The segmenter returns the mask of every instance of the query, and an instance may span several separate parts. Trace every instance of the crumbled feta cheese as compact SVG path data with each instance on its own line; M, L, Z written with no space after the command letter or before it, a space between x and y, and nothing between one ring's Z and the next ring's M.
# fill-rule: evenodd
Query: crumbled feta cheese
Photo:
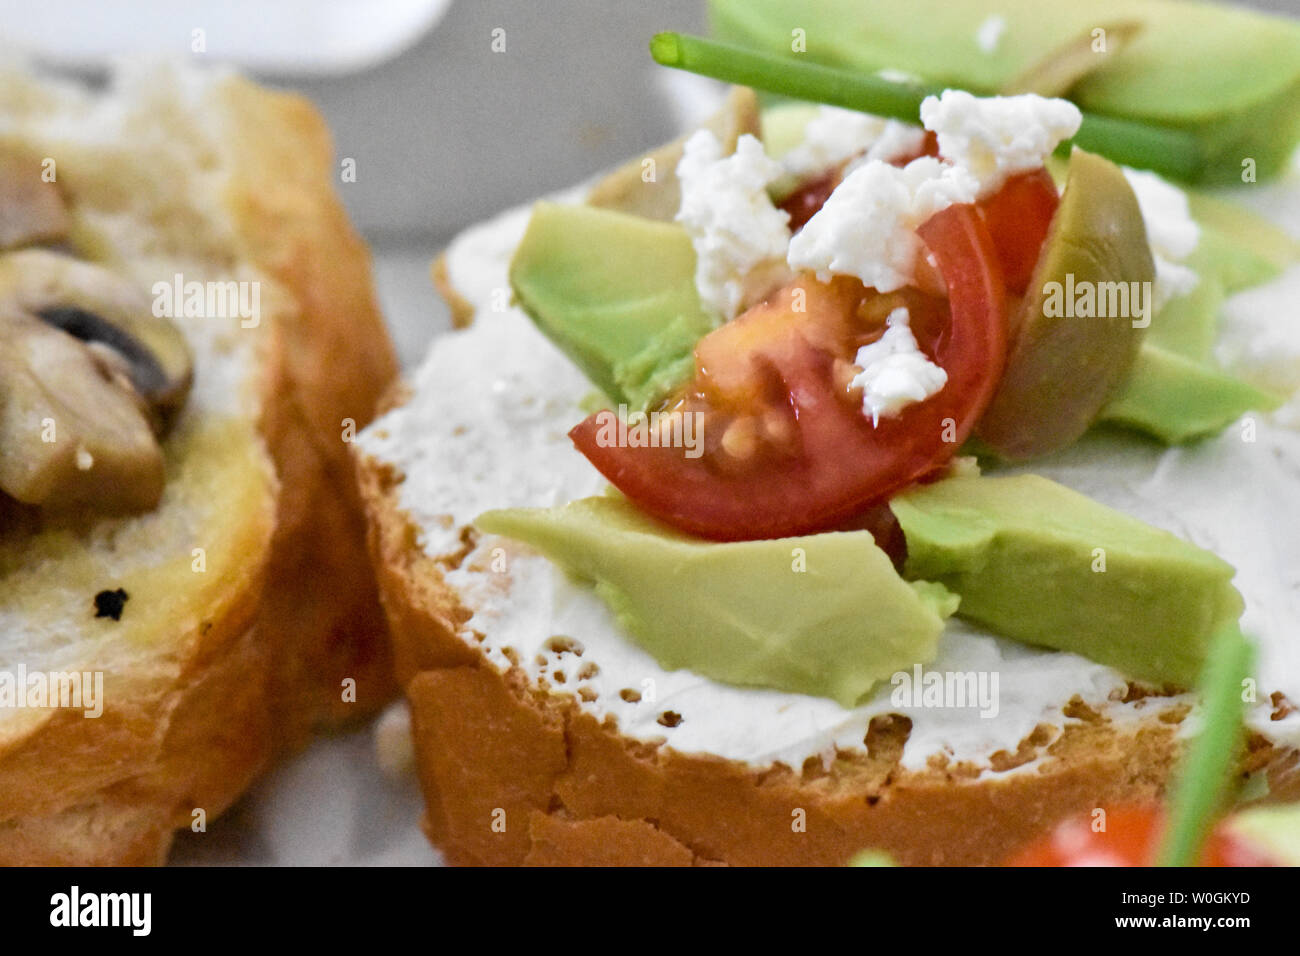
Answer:
M924 145L925 131L918 126L850 110L829 106L820 106L805 128L803 141L781 160L787 171L798 177L819 172L858 156L858 162L876 159L888 162L919 153Z
M908 309L896 308L888 315L886 331L880 339L859 349L854 363L862 370L852 379L851 386L863 388L863 413L870 416L874 425L878 425L879 417L894 417L908 405L925 400L940 391L947 382L947 372L929 360L919 348L910 329Z
M829 281L832 274L851 275L882 292L894 291L912 282L916 260L923 246L915 230L936 213L953 204L973 202L977 187L973 178L962 169L929 157L920 157L901 169L878 160L867 161L850 172L819 210L790 242L787 262L794 270L813 270L821 281Z
M975 36L976 42L979 48L983 53L991 55L996 51L1007 26L1005 18L1000 15L994 14L986 18L977 29Z
M940 153L946 159L969 170L978 180L980 197L992 195L1010 176L1040 168L1047 157L1061 142L1075 135L1083 118L1078 108L1066 100L1045 98L1033 94L980 98L961 90L945 90L940 97L929 96L922 103L920 113L924 126L937 134Z
M749 284L756 278L771 279L770 267L779 267L789 244L788 214L776 208L765 189L784 173L781 164L767 156L760 141L748 133L740 137L733 155L724 157L717 137L709 130L700 130L689 138L677 168L682 197L677 218L690 234L697 257L696 282L703 302L729 320L738 314L752 291Z
M1191 216L1187 194L1152 172L1124 168L1124 174L1135 193L1143 218L1156 269L1156 277L1153 293L1153 311L1157 312L1172 299L1189 293L1199 284L1199 276L1195 271L1182 264L1195 250L1199 242L1201 228Z

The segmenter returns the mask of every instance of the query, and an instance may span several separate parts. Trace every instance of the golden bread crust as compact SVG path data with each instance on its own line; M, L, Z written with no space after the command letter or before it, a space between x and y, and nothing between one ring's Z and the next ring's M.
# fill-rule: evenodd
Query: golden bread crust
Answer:
M373 418L382 395L399 372L396 357L375 298L368 248L352 228L333 188L333 149L326 126L308 101L298 96L268 92L243 80L227 87L230 116L239 118L236 128L246 143L229 202L249 258L290 293L299 311L276 324L278 347L259 424L282 484L260 627L271 646L283 649L274 667L276 716L288 743L300 741L313 726L357 719L375 711L394 691L386 632L365 550L365 520L353 475L347 442ZM344 700L342 681L356 680L355 704Z

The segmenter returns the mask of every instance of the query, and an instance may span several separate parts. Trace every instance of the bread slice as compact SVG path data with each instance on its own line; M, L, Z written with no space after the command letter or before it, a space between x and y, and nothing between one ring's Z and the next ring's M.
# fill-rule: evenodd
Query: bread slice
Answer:
M82 512L60 515L6 505L0 517L0 671L85 672L103 675L102 716L67 708L0 708L0 864L152 864L164 861L175 829L211 824L278 752L303 743L313 729L361 717L390 696L391 662L364 544L364 526L346 442L373 414L377 398L396 373L396 360L375 303L367 250L350 226L331 185L336 175L328 131L312 107L300 97L268 91L232 75L161 67L119 74L107 90L92 92L11 68L0 74L0 149L50 161L72 219L72 247L150 292L156 283L251 281L260 289L260 318L220 315L176 319L195 357L193 393L164 444L167 480L161 503L152 512L113 519ZM96 615L96 594L125 591L119 619Z
M473 322L435 342L425 363L353 449L370 525L370 546L393 639L397 675L409 698L428 836L453 864L541 864L842 864L861 848L881 848L906 865L992 864L1069 816L1163 794L1194 707L1190 696L1130 683L1116 673L1069 655L1035 652L952 626L947 660L1001 672L1004 711L992 720L893 706L888 689L852 713L810 698L725 687L684 672L665 673L621 634L598 601L522 545L477 533L470 522L487 507L540 506L599 492L604 483L569 444L565 431L582 417L581 402L590 386L516 309L502 310L507 264L529 215L517 208L470 230L450 245L439 272ZM1266 781L1274 799L1300 795L1294 720L1265 706L1266 734L1255 729L1241 771Z

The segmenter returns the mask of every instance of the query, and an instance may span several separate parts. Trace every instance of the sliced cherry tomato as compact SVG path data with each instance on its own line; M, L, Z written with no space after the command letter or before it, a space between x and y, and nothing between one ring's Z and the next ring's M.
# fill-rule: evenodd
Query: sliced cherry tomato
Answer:
M1154 865L1163 823L1163 811L1154 805L1117 808L1106 812L1104 830L1094 830L1094 819L1091 815L1060 824L1048 838L1010 857L1004 865L1034 867L1091 866L1134 867ZM1197 865L1209 867L1269 866L1277 863L1217 826L1206 841Z
M836 166L825 173L804 181L777 206L789 214L789 227L792 233L800 230L821 208L842 179L842 167Z
M1055 183L1045 168L1010 178L996 194L978 203L1001 263L1007 292L1017 295L1023 295L1031 278L1052 219L1059 204L1059 195Z
M1001 374L1007 341L1004 289L997 258L983 220L973 206L963 204L941 211L918 230L948 287L948 303L912 291L907 299L918 344L949 376L939 393L873 425L844 376L854 356L852 345L880 333L880 309L893 301L846 279L825 285L806 276L698 343L696 379L668 413L698 415L703 429L703 452L694 458L685 447L632 447L614 440L608 412L594 414L569 432L576 446L616 487L650 513L683 530L712 539L733 540L781 537L828 528L945 464L956 452L989 402ZM863 315L875 317L864 327Z

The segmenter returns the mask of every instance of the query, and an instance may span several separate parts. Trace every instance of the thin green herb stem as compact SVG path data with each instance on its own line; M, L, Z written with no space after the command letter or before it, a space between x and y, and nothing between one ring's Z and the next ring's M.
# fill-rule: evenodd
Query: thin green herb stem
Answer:
M1233 769L1239 756L1242 733L1242 683L1250 673L1253 660L1253 647L1234 624L1221 630L1212 642L1200 682L1202 728L1182 760L1156 859L1159 866L1194 866L1216 814L1222 807Z
M926 96L942 92L942 88L889 80L880 76L832 67L802 59L745 48L686 34L668 32L656 34L650 42L650 52L658 64L798 99L831 105L915 123L919 121L920 104ZM1189 131L1116 117L1085 113L1081 127L1072 143L1123 164L1152 170L1182 180L1193 180L1203 163L1199 139Z

